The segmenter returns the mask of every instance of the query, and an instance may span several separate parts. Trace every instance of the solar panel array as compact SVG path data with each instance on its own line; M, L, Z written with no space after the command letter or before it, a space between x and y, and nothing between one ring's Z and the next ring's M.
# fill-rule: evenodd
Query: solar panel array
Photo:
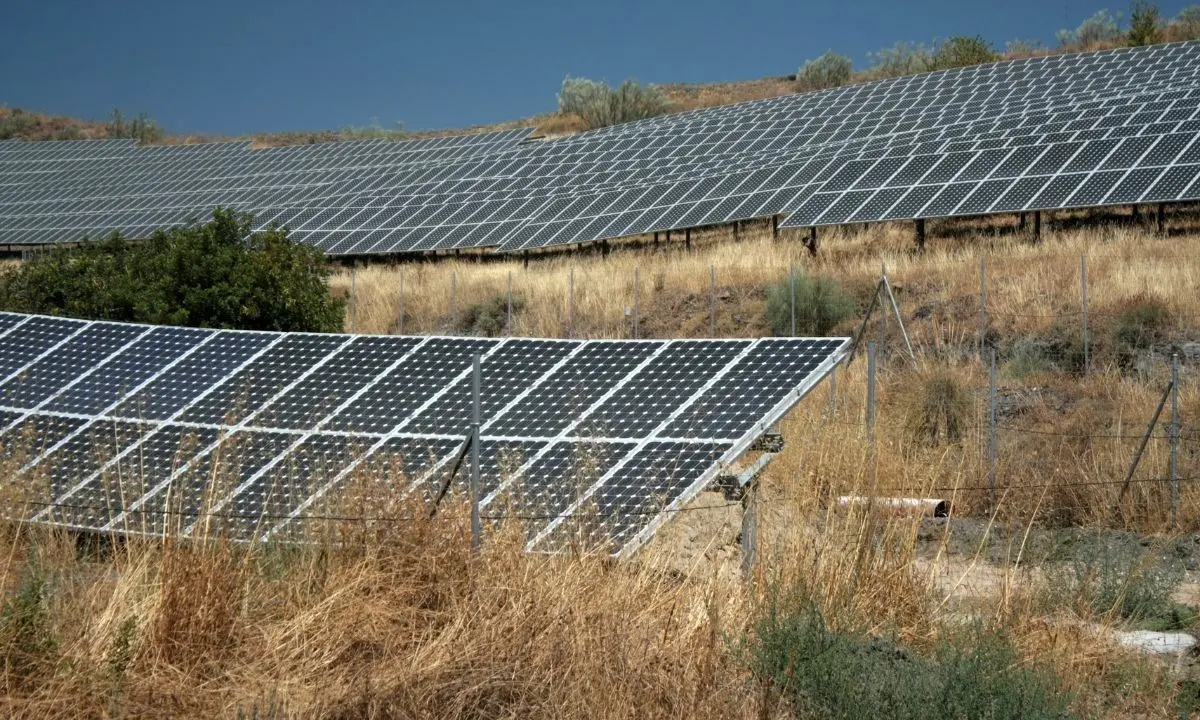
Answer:
M5 463L5 512L40 522L93 531L144 533L220 528L236 538L305 541L342 518L387 518L401 496L436 496L470 428L472 357L482 355L482 511L516 518L525 525L530 551L555 551L577 540L628 553L645 542L662 522L704 488L821 379L846 352L848 340L783 338L752 340L565 340L351 335L230 331L114 323L0 313L0 453Z
M202 215L218 202L255 213L262 227L274 221L331 254L373 254L485 247L516 251L787 214L786 227L1200 199L1200 41L1091 53L1034 58L924 74L670 115L542 142L523 141L524 131L410 142L343 143L255 150L238 143L141 149L118 143L55 143L64 149L37 149L47 144L0 143L0 242L29 243L75 239L85 231L121 228L134 234Z

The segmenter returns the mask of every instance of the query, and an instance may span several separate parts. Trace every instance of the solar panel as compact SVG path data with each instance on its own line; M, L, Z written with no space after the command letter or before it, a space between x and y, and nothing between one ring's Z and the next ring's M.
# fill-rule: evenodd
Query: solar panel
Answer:
M528 129L400 142L362 141L252 150L244 142L154 147L109 142L7 143L0 151L0 242L30 244L74 240L115 229L134 235L204 217L219 203L255 213L261 228L274 221L330 254L381 254L483 246L516 251L781 214L789 215L784 227L1135 202L1195 199L1200 129L1200 41L1090 53L1057 55L956 69L674 114L541 142L528 142Z
M9 481L23 490L4 509L11 516L88 531L139 533L222 531L237 539L304 541L326 532L329 518L385 518L400 495L435 496L469 431L472 357L481 355L482 509L490 516L510 516L523 524L531 551L558 551L579 538L619 554L639 548L668 516L702 490L831 370L849 348L846 338L734 340L570 340L384 336L203 330L0 313L0 451L14 470Z

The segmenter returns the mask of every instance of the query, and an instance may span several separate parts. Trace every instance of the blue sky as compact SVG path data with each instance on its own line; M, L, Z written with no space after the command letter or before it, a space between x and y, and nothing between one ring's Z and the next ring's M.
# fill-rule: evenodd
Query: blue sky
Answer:
M814 2L771 0L662 2L657 0L540 1L340 2L190 2L127 0L123 3L6 0L0 31L0 104L94 119L102 118L114 107L148 113L170 132L237 134L261 131L311 130L401 121L410 129L457 127L508 120L553 109L557 89L566 74L618 82L630 76L646 82L715 82L786 74L829 48L848 55L862 68L869 52L901 41L979 33L999 47L1017 37L1053 44L1054 33L1105 7L1127 13L1127 5L1079 0L968 2L961 0L841 0ZM1160 2L1164 15L1175 15L1188 2Z

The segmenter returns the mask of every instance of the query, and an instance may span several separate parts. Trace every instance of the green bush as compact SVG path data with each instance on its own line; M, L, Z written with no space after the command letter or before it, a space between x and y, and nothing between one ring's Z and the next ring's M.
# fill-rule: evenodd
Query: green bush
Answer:
M575 114L580 117L589 129L603 127L647 118L663 114L670 110L670 105L665 95L656 87L639 84L636 80L628 79L615 89L604 83L584 78L566 77L558 95L559 112Z
M47 604L48 587L44 577L32 575L22 580L14 593L7 597L0 613L0 652L3 656L4 674L9 679L24 682L32 678L52 662L57 649L57 641L52 629Z
M1130 28L1128 34L1128 42L1130 46L1143 46L1158 43L1162 40L1160 11L1157 6L1147 0L1134 0L1131 11L1130 20Z
M973 37L959 36L950 38L939 44L934 57L934 64L937 69L948 69L971 66L995 61L999 58L988 42L978 35Z
M491 337L502 335L506 329L508 309L507 295L497 295L485 301L468 306L459 318L457 331L470 334ZM512 311L514 315L524 309L525 304L523 299L514 295L512 302Z
M1069 698L1057 692L1057 677L1042 668L1027 668L1020 663L1009 640L1001 634L970 630L944 639L934 657L924 657L892 642L859 634L830 631L819 612L807 601L776 602L757 623L748 659L756 676L774 686L789 702L796 717L837 719L884 718L934 720L941 718L976 718L1032 720L1069 717Z
M18 108L13 108L4 112L0 112L0 140L5 140L13 138L24 138L37 130L39 123L37 117Z
M842 86L850 81L852 73L852 61L847 57L840 55L829 50L817 58L809 60L798 70L796 77L797 84L804 90L818 90Z
M1200 39L1200 4L1195 4L1182 9L1169 26L1171 33L1171 39L1182 41Z
M1127 300L1118 310L1111 325L1112 345L1118 361L1124 368L1136 361L1141 353L1152 348L1156 344L1164 341L1171 322L1171 313L1161 299L1148 294L1142 294Z
M1011 377L1019 379L1045 372L1055 371L1081 376L1086 368L1081 325L1055 324L1048 329L1034 335L1017 338L1008 349L1006 371ZM1089 352L1094 357L1102 346L1093 330L1089 343Z
M906 43L903 42L870 54L872 64L867 73L873 78L878 79L899 77L924 72L935 69L934 52L928 47L920 43Z
M148 241L130 242L116 234L104 241L86 242L76 248L59 248L0 274L0 307L10 311L61 315L95 319L204 327L288 331L339 332L343 326L343 301L333 298L327 289L328 267L322 254L313 247L292 242L283 229L250 232L251 217L218 208L209 223L158 231Z
M854 299L844 291L836 281L825 277L808 275L802 268L796 268L794 293L796 334L806 336L822 336L830 334L837 325L854 314L856 307ZM786 276L768 289L766 303L766 318L771 331L778 336L792 335L792 286L790 276Z
M1107 9L1102 9L1086 19L1074 30L1061 30L1055 35L1061 45L1079 45L1084 47L1116 41L1121 35L1118 23L1118 17L1114 17Z
M110 138L124 138L135 139L143 143L150 143L160 141L164 136L163 130L143 112L127 120L121 110L113 109L108 120L105 125L106 135Z
M1173 599L1173 593L1185 576L1183 567L1178 563L1156 557L1135 544L1098 538L1095 542L1082 543L1078 552L1064 569L1046 574L1051 603L1069 598L1095 617L1112 616L1133 621L1148 622L1157 629L1175 628L1190 621L1191 614L1179 608Z

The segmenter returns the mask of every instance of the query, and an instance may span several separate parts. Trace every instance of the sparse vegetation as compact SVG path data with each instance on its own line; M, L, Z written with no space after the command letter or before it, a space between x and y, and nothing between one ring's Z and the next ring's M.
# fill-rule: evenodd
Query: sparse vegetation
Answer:
M1130 46L1144 46L1158 43L1162 41L1161 17L1158 6L1147 0L1134 0L1130 17L1130 28L1128 34L1128 41Z
M982 36L977 35L972 37L960 36L949 38L938 45L934 58L934 64L937 69L951 69L992 62L999 58L990 45Z
M904 386L908 396L903 401L906 408L904 424L911 442L933 446L961 442L968 426L970 404L966 393L957 378L947 369L938 368L925 371Z
M509 308L507 295L498 295L481 302L469 305L464 311L459 319L458 331L470 334L491 337L502 335L509 326ZM513 315L523 310L525 304L523 298L515 295L512 299L512 311Z
M668 101L661 91L650 85L643 85L632 79L624 81L616 90L604 83L584 78L566 77L558 95L558 112L579 117L587 128L591 129L653 117L668 112L670 108Z
M1056 35L1061 46L1082 49L1095 49L1116 41L1122 37L1118 22L1120 16L1114 16L1105 8L1086 18L1075 30L1060 30Z
M330 271L321 253L310 246L292 242L283 230L250 231L250 217L218 209L209 223L156 232L148 241L130 242L116 234L104 241L87 242L76 248L59 247L24 264L7 267L0 275L0 306L8 310L110 320L205 327L334 332L342 328L343 302L330 296L326 283Z
M891 78L931 71L936 68L934 50L920 43L900 42L893 46L871 54L872 64L867 72L872 79Z
M159 142L164 138L164 132L146 113L142 112L131 118L127 118L120 109L113 109L105 126L106 136L110 138L123 138L134 139L146 144Z
M802 90L818 90L839 87L850 82L853 70L852 63L849 58L831 51L827 51L819 57L808 61L798 70L796 77L798 87Z
M1001 634L979 630L948 633L932 657L925 657L891 640L867 635L860 631L834 631L828 627L818 608L803 599L773 602L755 630L754 665L757 674L789 699L794 716L852 720L870 717L884 717L905 720L980 718L1033 720L1037 718L1056 719L1071 717L1068 697L1060 693L1057 677L1043 668L1021 667L1010 639Z
M854 299L843 291L839 283L827 277L809 275L803 267L796 267L794 282L789 274L768 289L766 307L767 322L774 335L792 335L793 308L794 308L795 334L803 336L827 336L841 323L853 314L856 308Z

